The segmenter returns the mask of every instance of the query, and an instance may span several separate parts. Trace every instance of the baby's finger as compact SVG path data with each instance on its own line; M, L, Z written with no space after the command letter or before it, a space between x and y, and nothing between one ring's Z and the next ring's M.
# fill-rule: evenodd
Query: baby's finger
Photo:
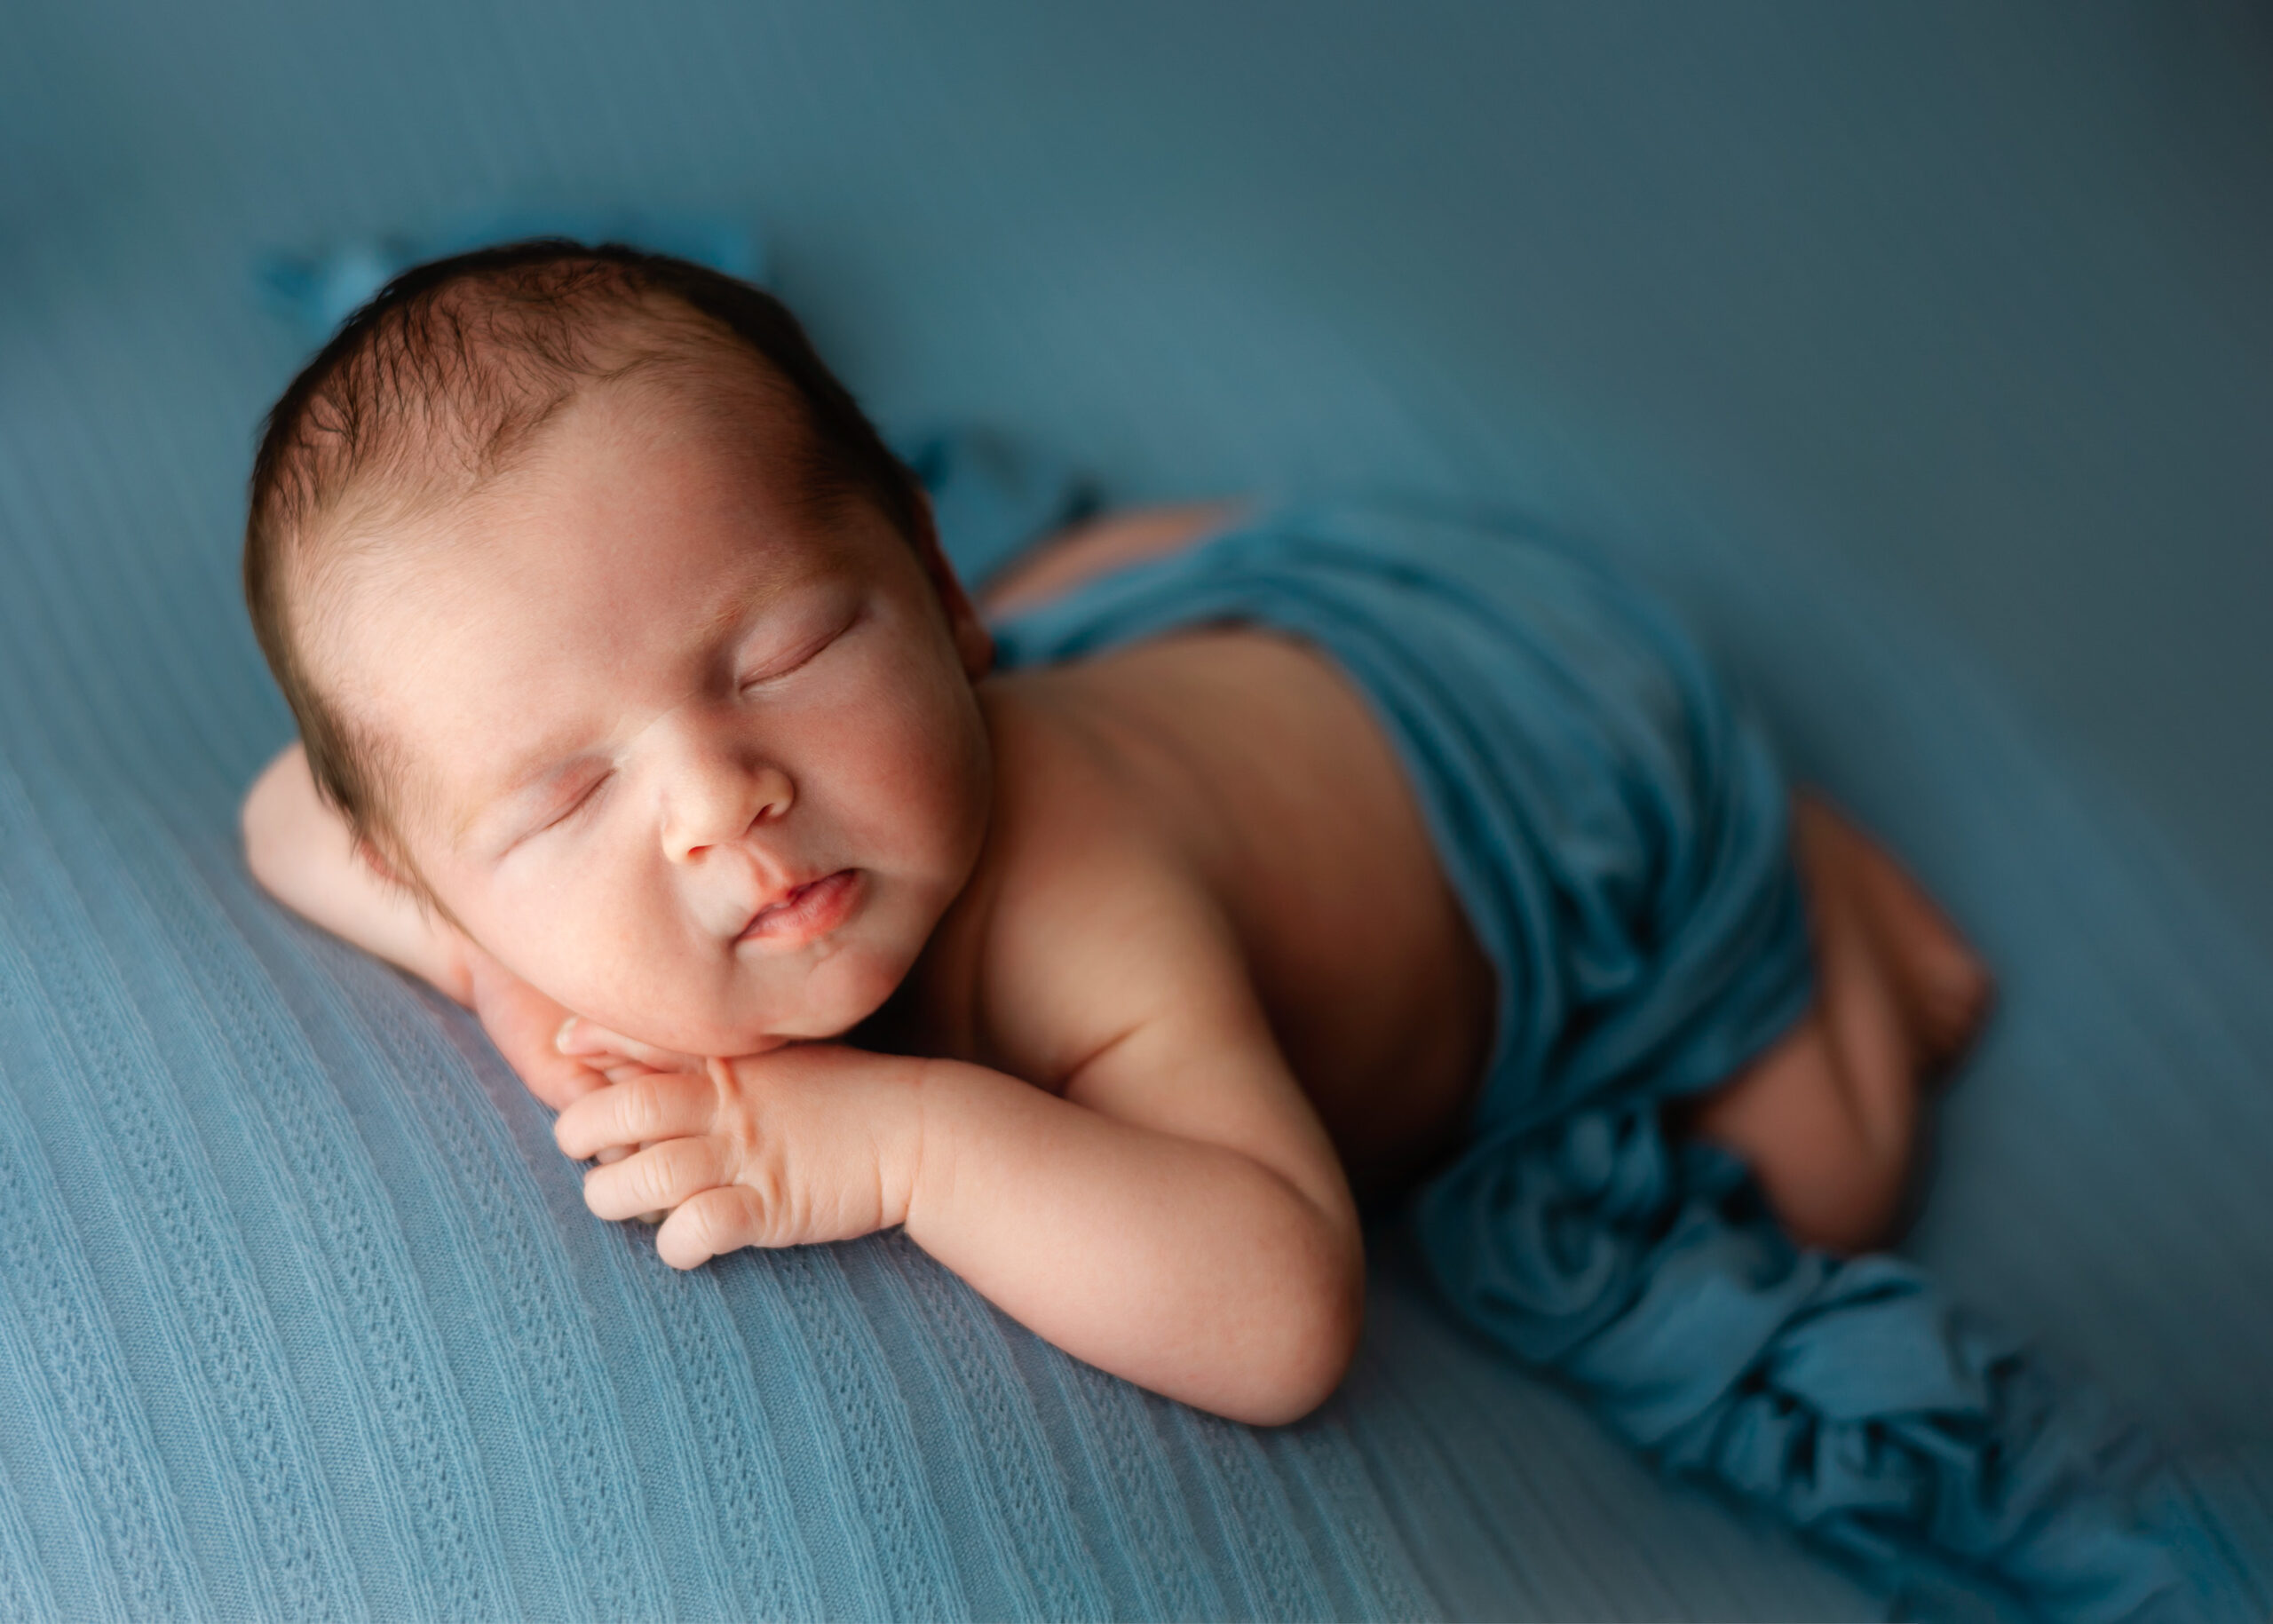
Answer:
M736 1184L706 1189L680 1204L663 1222L656 1236L658 1255L668 1265L683 1270L693 1269L713 1257L748 1246L768 1244L764 1204L756 1192Z
M571 1017L560 1024L554 1039L554 1047L564 1056L585 1060L602 1071L618 1061L633 1061L662 1071L696 1072L704 1069L701 1058L660 1049L604 1028L582 1017Z
M697 1194L718 1185L725 1177L723 1154L715 1142L708 1137L675 1138L653 1145L617 1163L596 1168L584 1177L584 1192L588 1208L602 1219L622 1220L678 1206Z
M596 1153L592 1159L597 1164L606 1165L622 1161L645 1146L617 1145L605 1147ZM660 1224L669 1214L663 1208L637 1215L637 1221L650 1225Z
M638 1074L583 1097L563 1110L555 1123L555 1141L564 1153L575 1161L591 1158L606 1147L677 1138L708 1131L717 1097L709 1077L656 1072Z
M497 1047L533 1096L548 1107L557 1112L606 1084L603 1075L584 1063L550 1052L549 1048L529 1049L510 1045L501 1038Z
M622 1060L604 1067L602 1073L608 1083L621 1083L657 1073L656 1069L642 1062L634 1060Z

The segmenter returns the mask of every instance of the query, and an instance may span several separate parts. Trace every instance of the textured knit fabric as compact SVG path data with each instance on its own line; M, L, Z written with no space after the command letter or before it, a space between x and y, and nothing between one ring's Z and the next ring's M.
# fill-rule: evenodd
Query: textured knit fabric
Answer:
M2263 319L2268 147L2261 7L1991 4L1527 7L1273 0L1236 8L723 0L20 1L0 62L0 1618L1454 1617L1572 1619L1976 1617L1998 1604L1962 1583L1874 1592L1730 1501L1664 1482L1582 1406L1459 1327L1396 1247L1379 1257L1358 1368L1316 1422L1256 1434L1154 1403L1059 1359L893 1241L727 1263L682 1279L584 1208L544 1119L462 1017L273 909L243 875L232 821L245 783L290 733L242 614L235 569L252 428L305 352L256 268L523 206L747 219L828 358L888 424L976 420L1077 454L1118 502L1324 485L1545 509L1671 595L1802 776L1829 787L1928 880L1999 970L1999 1014L1944 1105L1911 1256L2183 1448L2187 1500L2256 1573L2255 1618L2273 1615L2273 965L2237 920L2245 876L2203 836L2253 804L2114 749L2145 733L2244 770L2264 756L2261 665L2220 663L2260 618L2273 337Z
M1071 661L1195 625L1247 622L1296 635L1325 652L1352 678L1397 748L1453 885L1499 980L1496 1038L1464 1152L1418 1194L1413 1214L1424 1265L1461 1317L1517 1356L1565 1377L1622 1433L1674 1467L1718 1481L1897 1580L1907 1556L1985 1570L2046 1617L2114 1620L2169 1604L2178 1593L2180 1549L2240 1614L2241 1598L2190 1528L2158 1525L2138 1499L2139 1452L2094 1404L2063 1396L2021 1348L1954 1309L1914 1268L1886 1256L1842 1261L1790 1244L1739 1166L1707 1145L1668 1144L1661 1105L1727 1079L1796 1020L1812 993L1809 944L1790 849L1786 786L1756 726L1733 709L1692 646L1651 605L1532 534L1343 505L1271 511L1179 556L1105 576L999 630L1004 659L1014 665Z

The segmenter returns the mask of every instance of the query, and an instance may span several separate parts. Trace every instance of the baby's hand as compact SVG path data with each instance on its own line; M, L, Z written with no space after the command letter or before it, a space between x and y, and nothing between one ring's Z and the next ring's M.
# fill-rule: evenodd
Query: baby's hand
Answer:
M556 1140L563 1153L578 1161L643 1147L586 1175L586 1204L599 1217L620 1220L669 1208L656 1240L663 1261L684 1270L743 1246L779 1247L851 1239L905 1222L921 1160L920 1061L811 1042L731 1060L709 1059L694 1071L653 1067L627 1058L620 1078L568 1105L556 1122Z
M559 1026L553 1042L558 1053L609 1083L622 1082L655 1072L697 1073L702 1072L707 1063L704 1057L661 1050L603 1028L585 1018L571 1018Z
M657 1070L700 1070L703 1063L698 1057L673 1054L635 1042L569 1014L561 1005L510 971L465 938L457 938L460 958L465 968L469 1001L494 1044L535 1097L556 1112L601 1087ZM634 1147L616 1146L600 1153L603 1161L618 1161ZM648 1222L661 1223L665 1213L644 1214Z
M655 1073L670 1072L701 1073L706 1062L701 1057L660 1050L610 1031L580 1017L571 1017L559 1025L552 1047L568 1064L579 1067L590 1082L555 1105L556 1111L604 1084L620 1083ZM600 1164L612 1164L646 1146L643 1145L613 1145L598 1152L593 1159ZM669 1216L664 1209L653 1209L636 1215L639 1222L658 1226Z
M572 1018L569 1010L509 970L479 947L461 938L458 950L465 970L467 1001L499 1052L537 1099L557 1112L610 1081L610 1071L632 1060L630 1045Z

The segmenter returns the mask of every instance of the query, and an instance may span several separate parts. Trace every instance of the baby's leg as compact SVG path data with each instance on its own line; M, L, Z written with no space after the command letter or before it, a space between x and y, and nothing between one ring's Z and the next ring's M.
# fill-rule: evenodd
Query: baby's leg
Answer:
M1991 1000L1988 971L1944 917L1882 850L1823 803L1802 796L1794 805L1794 847L1807 895L1818 981L1817 1002L1799 1026L1730 1081L1690 1107L1685 1126L1738 1153L1751 1166L1786 1228L1802 1242L1842 1253L1868 1249L1891 1238L1914 1160L1922 1081L1959 1058L1977 1031Z

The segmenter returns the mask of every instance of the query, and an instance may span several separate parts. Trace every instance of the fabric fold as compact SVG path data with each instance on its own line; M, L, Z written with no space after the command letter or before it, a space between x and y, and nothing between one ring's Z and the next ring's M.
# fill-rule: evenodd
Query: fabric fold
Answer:
M2016 1591L2033 1612L2076 1620L2125 1620L2178 1587L2168 1530L2155 1526L2139 1496L2150 1461L2140 1435L2102 1413L2086 1393L2063 1393L2021 1344L1951 1303L1920 1270L1891 1256L1841 1260L1797 1248L1782 1234L1740 1164L1703 1145L1669 1145L1653 1109L1609 1106L1525 1135L1476 1146L1419 1194L1411 1213L1427 1272L1467 1321L1522 1360L1551 1370L1584 1393L1606 1422L1669 1470L1719 1483L1898 1586L1913 1557L1984 1571Z
M1940 1568L1992 1578L2036 1615L2078 1621L2126 1619L2174 1604L2190 1535L2147 1491L2151 1459L2140 1437L1896 1256L1838 1259L1793 1245L1741 1164L1712 1146L1668 1138L1665 1105L1723 1081L1791 1028L1812 997L1810 941L1789 844L1788 791L1763 736L1667 615L1559 543L1519 528L1343 504L1273 509L1181 554L1097 579L997 629L1006 664L1057 661L1204 623L1255 623L1304 639L1334 660L1368 702L1402 760L1450 881L1499 978L1498 1030L1463 1151L1414 1196L1408 1217L1428 1273L1456 1314L1503 1349L1582 1391L1612 1428L1662 1464L1763 1506L1904 1594L1928 1595ZM2198 1571L2185 1574L2196 1601L2220 1589Z

